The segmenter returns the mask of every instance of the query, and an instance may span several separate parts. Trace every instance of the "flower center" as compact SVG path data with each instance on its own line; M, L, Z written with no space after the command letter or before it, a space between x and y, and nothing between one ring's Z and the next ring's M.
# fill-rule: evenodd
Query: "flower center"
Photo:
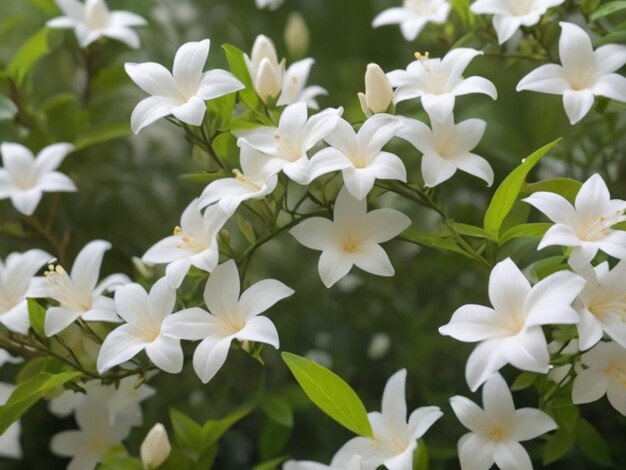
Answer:
M606 374L610 377L614 379L616 382L621 384L624 389L626 389L626 363L623 361L618 361L616 360L609 364L606 370Z
M534 0L509 0L506 2L510 12L514 16L525 16L531 13L533 9L534 5Z
M292 162L297 161L302 155L301 149L292 142L291 139L281 136L279 132L274 133L274 139L277 145L278 151L281 157Z
M593 302L587 309L595 316L600 319L607 314L616 314L622 322L626 323L626 293L618 297L606 300L604 299Z
M90 310L92 306L92 302L91 293L81 292L81 291L67 273L62 266L49 265L48 270L44 274L50 287L53 289L53 297L63 306L69 307L79 311L86 312Z
M234 169L232 172L236 179L243 184L255 192L259 192L262 188L260 187L248 178L237 169Z
M360 250L360 240L351 233L347 233L343 235L341 245L345 252L354 253Z
M180 242L175 248L182 249L187 249L196 252L202 251L208 247L199 242L194 239L192 235L188 234L185 234L180 226L175 226L173 233L174 236L179 238Z
M507 438L508 433L503 428L498 426L494 426L491 430L489 434L489 439L493 442L499 442Z
M584 241L596 241L607 236L612 226L625 220L624 214L625 208L617 210L614 214L607 216L601 216L592 221L590 224L585 224L581 231L583 233L578 233L580 239Z

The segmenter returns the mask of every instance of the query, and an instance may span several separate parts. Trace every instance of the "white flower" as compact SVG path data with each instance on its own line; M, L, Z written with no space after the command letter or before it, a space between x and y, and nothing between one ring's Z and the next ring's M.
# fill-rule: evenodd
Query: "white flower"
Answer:
M471 152L478 144L482 138L486 127L486 122L480 119L469 119L458 124L454 124L454 115L450 114L448 118L443 122L432 121L432 130L420 121L406 118L402 119L404 126L396 135L408 141L423 154L421 165L423 179L426 186L431 187L437 186L453 176L457 169L466 172L483 180L491 187L494 177L493 171L487 160Z
M268 37L264 35L257 35L249 58L245 53L244 58L255 90L264 103L268 103L275 99L281 92L283 84L283 79L285 64L285 59L278 63L278 56L273 41Z
M97 368L100 374L104 373L111 368L132 359L135 355L144 350L153 364L165 371L171 373L177 373L182 370L183 362L183 352L179 340L167 335L162 331L164 320L172 313L176 300L176 292L170 285L166 278L161 278L152 287L149 294L138 284L133 283L118 287L115 293L115 305L118 313L126 323L109 333L102 344L97 362Z
M477 390L479 386L506 364L509 363L521 370L531 371L546 374L549 369L549 354L546 340L541 325L554 324L577 324L580 318L571 305L584 286L585 280L570 271L561 271L548 276L532 287L529 282L512 260L508 258L496 265L492 271L489 280L489 296L493 308L470 304L463 306L456 310L448 324L439 328L440 334L451 336L459 341L480 343L473 351L468 359L465 372L467 383L472 391Z
M265 154L269 157L264 167L263 173L265 179L282 171L295 183L307 185L310 181L310 162L306 153L336 128L343 109L327 109L308 118L307 105L300 102L288 106L283 110L279 122L278 128L270 127L261 127L248 131L241 131L237 133L239 146L244 142L253 148Z
M397 7L386 9L376 16L372 24L374 28L391 24L399 24L403 36L407 41L411 41L415 40L421 31L428 22L439 23L443 23L447 20L451 7L450 3L446 0L403 0L403 7Z
M560 22L562 30L559 42L559 54L562 65L550 64L541 66L524 77L517 86L517 91L527 90L550 94L563 95L564 108L571 124L576 124L588 113L594 102L594 96L602 96L621 102L626 102L626 78L616 73L626 62L626 46L611 44L603 46L594 51L590 38L586 32L577 25L565 22Z
M393 276L394 269L386 253L380 245L380 243L390 240L402 232L411 225L411 220L399 211L391 209L378 209L367 213L367 199L356 200L344 186L337 197L334 209L334 221L325 218L317 217L306 219L290 230L290 234L294 236L299 243L311 249L322 251L318 266L320 276L326 287L330 287L349 273L354 265L369 273L381 276Z
M194 266L209 273L219 262L219 250L216 238L229 216L217 205L208 208L202 215L199 201L196 197L187 207L182 214L180 225L175 228L172 235L158 242L147 251L142 258L145 263L152 264L163 264L167 263L166 276L172 287L178 288L181 284L190 267Z
M511 38L516 31L522 26L532 26L538 23L542 16L551 8L562 4L566 0L477 0L472 4L470 8L473 13L480 15L493 15L493 25L496 30L499 43L502 44Z
M363 468L361 464L362 459L360 455L355 455L349 460L347 464L335 465L326 465L311 461L295 461L291 460L284 463L283 470L362 470Z
M84 48L101 38L105 37L123 42L130 47L137 49L140 45L140 41L136 32L130 28L134 26L143 26L147 24L144 18L136 14L125 11L109 11L106 4L103 0L87 0L84 4L77 0L54 0L65 15L48 21L47 26L51 28L62 29L73 29L81 47Z
M584 351L590 348L600 341L604 332L624 348L626 348L626 260L622 260L610 271L606 261L594 269L590 266L578 272L588 280L579 297L580 301L579 313L581 320L578 326L580 350Z
M266 8L271 10L275 10L283 4L284 0L255 0L257 8L261 9L265 9Z
M377 114L366 121L359 130L358 135L353 129L351 124L343 119L339 119L337 125L333 131L325 137L326 142L332 146L321 150L310 160L310 180L327 173L341 170L346 188L355 197L360 200L366 197L372 189L376 179L395 180L406 182L406 169L401 159L397 156L388 152L383 152L382 148L393 138L402 126L394 117L386 114Z
M293 294L294 291L279 281L270 279L258 282L250 287L240 295L240 280L236 265L233 259L215 268L209 278L204 293L204 299L209 311L196 307L184 310L166 319L163 326L163 331L173 337L189 340L202 340L194 352L193 365L197 375L205 384L212 379L225 362L232 340L253 341L268 344L278 349L279 339L275 326L269 318L260 315L277 302Z
M158 468L168 457L171 451L171 446L166 429L161 423L158 423L153 426L144 439L141 445L140 450L141 461L145 469Z
M0 367L1 367L6 363L14 364L22 362L23 359L20 357L16 357L12 356L9 352L4 349L0 348Z
M129 278L122 274L114 274L107 277L98 283L99 273L104 253L112 247L108 241L96 240L87 244L76 257L70 276L59 264L55 267L50 266L46 274L49 287L49 297L60 303L58 307L49 307L45 317L44 329L47 336L54 336L65 329L79 318L85 321L119 322L113 299L103 296L104 292L117 286L130 282Z
M26 298L45 296L46 292L41 290L42 278L34 278L34 275L53 257L47 253L37 249L33 249L23 253L11 253L4 262L0 258L0 323L11 331L27 335L30 324Z
M609 190L600 175L594 174L583 184L578 193L573 207L565 198L557 194L548 192L537 192L523 200L542 212L555 223L546 233L539 244L538 250L548 246L564 246L571 247L569 262L574 269L582 268L591 262L599 250L619 259L626 259L626 232L611 229L612 226L625 220L626 201L610 198Z
M50 447L53 453L60 456L73 458L66 470L93 470L111 447L121 442L127 435L127 430L112 423L105 404L97 400L88 400L77 409L75 417L79 430L63 431L53 436L50 442Z
M219 179L210 183L204 190L200 198L200 208L217 202L220 208L229 216L233 214L241 203L249 199L262 199L275 189L278 179L277 175L264 175L263 169L268 160L266 156L242 141L241 146L240 163L243 173L237 170L232 171L236 177Z
M388 78L382 69L376 64L372 63L367 66L365 77L365 93L357 93L363 113L368 117L374 114L387 112L393 101L393 90Z
M315 97L321 95L327 95L328 91L320 86L314 85L306 87L311 68L315 61L311 58L305 58L290 65L285 72L280 96L277 102L277 106L289 105L298 102L302 102L306 104L308 108L319 110L319 105Z
M572 391L572 399L574 404L580 404L594 402L606 394L611 405L621 414L626 416L626 349L615 342L600 342L594 348L582 355L581 363L585 368L577 366L577 372Z
M432 59L416 54L417 60L408 65L406 70L395 70L387 74L393 87L395 88L394 103L398 103L409 99L420 97L422 105L432 119L439 122L444 122L453 111L455 103L455 97L475 93L486 94L495 100L497 96L497 91L493 83L482 77L474 76L467 78L462 77L462 74L471 61L483 52L470 48L456 48L447 53L442 59Z
M19 421L14 421L0 436L0 456L16 459L21 459L23 456L22 448L20 443L21 425ZM4 405L15 389L15 385L8 383L0 382L0 406Z
M458 442L459 459L463 470L488 470L495 464L502 469L532 470L532 463L526 450L519 443L539 436L547 432L557 429L557 425L552 418L539 409L529 408L515 409L511 393L505 381L500 374L495 374L485 383L482 393L484 410L464 396L455 396L450 399L450 403L459 421L472 432L463 435Z
M420 407L412 412L407 423L407 407L405 395L406 369L402 369L390 377L383 392L381 412L368 412L368 419L371 425L374 438L357 437L350 440L336 453L332 461L331 468L346 468L351 459L356 455L360 455L362 459L361 466L362 470L373 470L384 464L388 470L406 470L412 468L413 454L417 446L417 441L443 414L437 406Z
M62 143L54 144L42 149L36 158L29 149L19 144L5 142L0 145L4 168L0 168L0 199L10 198L15 208L24 215L32 215L39 203L44 192L70 192L77 191L75 184L65 175L56 170L65 158L74 148L73 144Z
M177 50L174 60L172 74L160 64L150 62L138 64L134 63L125 63L125 70L132 80L143 90L151 96L141 101L135 108L131 117L131 127L134 133L138 133L143 128L161 118L171 114L182 122L195 126L202 125L206 109L205 101L223 96L243 89L244 85L229 72L219 69L203 72L209 51L210 40L206 39L199 42L189 42L184 44Z

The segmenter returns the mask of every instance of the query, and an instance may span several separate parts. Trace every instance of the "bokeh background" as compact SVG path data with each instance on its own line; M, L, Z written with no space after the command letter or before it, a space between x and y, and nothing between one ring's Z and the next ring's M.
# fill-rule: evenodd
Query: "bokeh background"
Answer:
M288 0L275 12L256 10L253 0L107 0L110 8L134 11L150 20L150 26L140 29L142 48L136 51L110 40L102 45L89 101L82 98L85 80L84 61L72 32L54 31L50 37L53 50L37 64L19 91L26 115L35 116L34 122L0 121L0 140L25 143L35 150L55 141L83 142L84 147L67 158L62 168L80 188L77 194L45 197L36 214L44 220L58 208L53 230L68 242L64 253L56 253L68 267L83 244L98 237L112 242L114 247L105 257L102 273L125 272L148 285L156 279L143 277L131 260L173 230L184 208L204 187L179 176L206 169L208 162L194 152L178 128L163 120L134 137L129 129L130 112L143 95L123 72L123 62L156 61L170 67L176 49L187 40L212 39L208 68L228 66L220 44L231 43L248 53L257 34L266 34L274 40L280 55L292 61L303 57L289 55L283 35L291 13L302 14L311 36L306 56L317 60L308 83L324 86L330 93L319 100L322 107L344 106L346 116L354 121L363 120L356 94L364 89L363 76L367 63L376 62L386 71L406 67L416 51L429 51L432 57L439 57L455 45L484 49L488 54L473 61L466 74L484 75L495 83L500 94L496 103L481 95L459 98L456 110L457 121L476 116L489 122L486 133L476 152L490 160L496 174L496 186L527 154L560 136L565 140L542 163L532 178L567 176L582 180L598 170L609 183L613 197L626 198L625 106L598 100L593 111L576 128L569 125L558 96L514 92L516 83L539 62L501 57L507 54L534 54L541 50L534 42L517 37L507 48L495 48L494 32L485 18L472 34L453 11L446 25L429 25L414 43L406 43L397 27L370 28L375 14L400 1L370 0ZM270 311L281 336L281 349L310 357L332 368L355 388L370 411L379 409L383 386L390 374L403 367L408 369L407 397L410 410L423 405L440 405L446 414L425 436L432 468L459 468L455 455L456 440L465 432L446 402L454 394L470 395L462 372L472 347L438 335L437 328L447 322L455 309L465 303L486 303L488 271L464 258L398 241L387 244L397 275L393 278L380 278L356 271L334 288L325 290L317 273L317 254L300 246L286 233L257 252L252 262L248 283L270 276L288 283L297 293ZM168 424L167 409L172 406L199 421L222 416L256 395L259 388L287 398L296 416L292 427L278 425L257 410L227 434L221 444L215 469L244 469L281 455L326 462L351 435L313 406L300 391L275 350L264 349L265 368L241 351L231 351L226 365L208 385L201 384L188 363L181 375L161 374L152 381L159 393L144 404L146 426L134 430L127 444L134 455L146 431L158 420ZM52 0L1 0L0 5L0 66L4 67L25 41L59 12ZM53 433L73 426L73 419L54 419L41 403L23 418L24 462L0 461L0 469L62 469L65 461L50 455L47 442ZM493 190L474 178L459 174L439 187L438 197L455 220L479 225ZM581 414L595 424L609 444L615 468L626 468L626 421L603 400L583 408ZM0 256L36 247L54 251L6 201L0 201ZM439 217L399 199L385 197L382 203L406 212L420 230L437 230ZM522 267L538 259L535 240L512 243L499 257L514 256ZM399 141L389 146L405 160L412 181L419 180L419 153ZM553 58L557 56L558 23L553 20L540 25L541 38ZM551 469L596 468L575 449ZM572 22L585 22L574 2L569 1L558 12ZM427 120L417 103L402 103L398 112ZM515 395L516 405L536 406L536 393L525 391ZM0 374L10 382L19 366L5 365ZM541 460L541 440L527 445L532 456ZM509 382L518 374L512 369L503 370ZM10 86L2 79L0 91L9 96ZM229 228L238 237L236 225Z

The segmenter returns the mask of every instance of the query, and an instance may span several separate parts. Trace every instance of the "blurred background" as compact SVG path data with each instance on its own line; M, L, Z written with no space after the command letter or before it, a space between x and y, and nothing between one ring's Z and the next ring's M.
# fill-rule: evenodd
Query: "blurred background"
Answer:
M208 68L228 68L221 44L230 43L249 53L257 34L269 35L288 62L311 56L316 60L308 83L323 86L330 94L319 99L321 108L343 106L348 120L363 120L356 94L364 89L363 76L367 63L376 62L386 71L407 67L416 51L427 52L439 58L455 45L484 49L487 54L474 60L465 75L483 75L495 83L500 94L496 103L481 94L457 99L456 119L481 118L489 124L476 153L488 159L496 172L496 186L527 154L561 136L565 139L542 163L532 178L573 177L582 180L599 171L608 182L614 197L626 199L626 118L624 106L598 99L592 112L575 128L568 124L559 96L515 92L516 83L540 62L502 57L507 54L535 54L542 49L533 41L519 36L500 49L488 19L477 20L473 34L454 11L445 25L429 24L414 43L406 43L395 25L372 30L371 23L376 14L400 1L370 0L288 0L275 12L257 10L253 0L108 0L109 8L134 11L149 20L149 26L140 29L142 48L134 51L119 43L107 40L99 50L89 100L83 97L86 78L83 56L71 31L53 31L50 36L51 52L41 59L18 90L23 109L23 121L0 120L0 141L21 142L36 150L52 142L78 142L82 148L68 157L61 168L77 183L79 193L45 196L35 215L43 219L55 213L54 232L65 241L65 251L57 254L68 267L82 246L97 237L111 241L114 247L105 257L102 273L125 272L148 285L157 278L143 278L131 261L177 226L182 210L205 186L179 176L206 169L207 161L195 154L179 129L163 119L135 136L129 130L130 113L143 94L124 73L123 62L156 61L170 68L176 48L188 40L212 39ZM425 405L440 405L446 414L425 436L432 469L457 468L456 442L464 432L447 403L452 394L471 396L464 379L465 360L473 347L439 335L437 330L462 303L486 303L488 270L461 257L396 241L386 245L397 273L394 278L379 278L356 270L333 289L324 289L317 272L317 253L300 246L286 233L257 252L250 266L249 283L271 276L286 283L297 292L269 312L280 333L282 350L305 355L333 369L356 389L370 411L378 410L386 378L402 367L408 368L407 395L409 410ZM251 469L255 464L283 455L326 462L351 435L307 401L274 349L264 348L265 368L242 351L232 350L226 365L209 385L202 385L188 363L181 375L161 374L153 382L159 393L144 404L145 426L134 430L127 444L134 455L146 431L158 420L168 424L167 409L172 406L198 421L223 416L254 396L259 388L286 399L294 411L293 426L280 425L258 410L235 427L222 440L215 469ZM59 12L52 0L3 0L0 4L0 64L3 69L23 43ZM56 431L73 428L73 419L54 419L41 403L23 418L24 461L0 460L0 468L39 469L63 468L64 462L48 453L48 440ZM479 225L494 188L460 172L438 188L438 197L454 220ZM0 257L35 247L54 251L6 201L0 201ZM603 399L580 412L599 429L610 446L613 468L626 468L625 420ZM436 230L441 222L435 214L388 196L379 203L405 211L420 230ZM534 240L511 243L499 257L513 256L524 267L539 258ZM284 31L296 13L304 19L310 39L307 44L287 47ZM412 182L419 180L419 153L397 140L389 147L406 162ZM539 26L541 38L552 57L557 58L558 23L554 19ZM597 468L575 449L550 468ZM558 10L559 17L581 24L585 21L573 1ZM416 101L401 104L397 112L427 121ZM517 406L536 406L537 395L529 390L514 394ZM6 365L0 373L4 381L11 381L19 365ZM532 457L541 461L541 440L527 444ZM16 92L2 79L0 91L7 96ZM510 384L517 371L507 368L503 371Z

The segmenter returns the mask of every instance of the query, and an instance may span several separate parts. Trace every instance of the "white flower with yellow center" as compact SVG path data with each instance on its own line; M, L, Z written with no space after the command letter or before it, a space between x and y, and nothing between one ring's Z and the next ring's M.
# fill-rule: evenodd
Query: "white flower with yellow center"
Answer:
M483 52L469 48L454 48L441 59L436 58L430 59L428 53L424 55L416 53L417 60L409 64L406 70L396 70L386 74L395 90L394 103L419 97L424 108L432 119L438 122L443 122L447 120L454 108L456 96L478 93L486 94L493 99L497 99L497 90L492 82L482 77L476 76L465 78L461 75L472 60Z
M32 215L40 202L44 192L72 192L77 191L75 184L64 174L56 171L64 159L74 148L72 144L60 143L47 146L38 153L36 158L28 148L19 144L5 142L0 145L0 150L4 168L0 168L0 199L10 198L15 208L24 215Z
M183 353L179 340L166 334L162 330L164 321L172 313L176 300L176 292L170 285L166 278L161 278L152 287L148 294L139 284L133 283L118 287L115 293L115 305L119 315L126 323L109 333L102 344L97 361L97 368L100 374L131 359L140 352L145 350L148 357L158 368L170 373L177 373L182 370L183 362Z
M130 27L137 26L143 26L148 23L142 16L126 11L110 11L103 0L86 0L85 4L77 0L54 0L65 15L48 21L46 26L57 29L73 29L81 48L85 48L102 37L113 39L124 43L130 47L137 49L140 45L139 35Z
M307 152L336 128L343 109L327 109L308 118L307 104L299 102L286 107L281 114L278 127L261 127L248 131L241 131L237 133L240 146L244 143L270 157L264 167L263 172L265 179L282 171L295 183L307 185L310 181L310 163Z
M600 175L594 174L581 187L576 197L574 206L561 196L557 194L548 192L537 192L523 200L540 211L555 223L544 235L537 249L549 246L564 246L572 248L568 263L575 269L583 268L591 262L599 250L618 259L626 259L626 232L610 228L616 224L625 221L626 201L610 198L609 190Z
M397 7L386 9L376 16L371 25L375 28L385 25L399 24L403 37L408 41L412 41L416 39L419 34L428 22L440 24L446 21L451 10L451 6L448 0L403 0L403 7Z
M594 51L590 37L583 29L572 23L560 22L562 31L559 41L559 55L562 65L552 64L542 65L524 77L517 86L517 91L527 90L563 96L563 104L567 115L572 125L580 121L589 111L593 105L595 96L600 96L626 103L626 78L616 72L626 64L626 46L613 44L603 46Z
M98 240L89 243L79 252L69 275L61 265L49 266L49 270L45 274L47 279L49 291L48 296L61 305L48 308L45 318L44 330L47 336L53 336L64 330L71 324L80 318L85 321L121 322L117 315L113 299L104 296L105 291L126 283L130 282L129 278L122 274L114 274L107 277L98 283L99 273L104 253L112 247L108 241Z
M467 360L465 374L468 385L473 392L505 364L509 363L521 370L530 371L544 374L548 372L550 359L547 343L541 326L551 324L575 324L579 322L579 316L571 305L584 286L586 280L569 271L561 271L548 276L532 287L529 282L512 260L508 258L496 265L491 273L489 281L489 298L494 308L471 304L462 306L455 311L449 323L439 328L440 333L464 342L480 342Z
M354 438L347 442L334 456L330 468L346 468L355 456L361 456L361 469L366 470L373 470L383 465L390 470L406 470L412 468L414 450L418 447L417 440L421 438L425 433L443 414L437 406L420 407L412 412L407 420L407 406L405 394L406 370L402 369L389 378L383 392L381 412L371 412L367 414L373 433L373 438L359 437Z
M236 340L244 342L251 341L268 344L278 349L279 345L278 333L272 321L261 314L277 302L293 294L294 291L279 281L270 279L255 283L240 295L240 280L236 265L233 259L215 268L209 278L204 293L204 299L209 311L198 308L187 309L168 317L163 323L163 333L179 339L201 340L194 353L193 360L194 371L205 384L212 379L225 362L232 341Z
M614 342L600 342L592 349L582 355L580 364L575 367L577 372L572 391L572 399L574 404L590 403L598 400L606 394L610 404L620 413L626 417L626 348Z
M411 225L411 220L399 211L391 209L379 209L367 212L367 198L359 200L353 197L344 185L337 197L334 209L334 220L318 217L306 219L290 230L290 234L294 236L299 243L311 249L322 251L318 265L319 274L326 287L330 287L348 274L354 265L369 273L381 276L393 276L395 271L386 253L380 244L394 238Z
M464 470L488 470L495 464L501 469L533 470L532 464L527 452L520 443L537 437L547 432L557 429L557 425L552 418L539 409L529 408L515 409L511 393L505 381L500 374L495 374L484 384L482 394L484 410L464 396L454 396L449 400L454 412L461 423L472 432L463 435L458 442L458 453L461 466Z
M211 272L219 261L219 249L216 237L230 216L217 205L211 206L202 214L200 210L200 201L196 198L187 206L181 217L180 226L175 227L172 235L158 242L147 251L142 258L143 262L150 264L167 264L166 271L166 276L172 287L178 288L192 265L206 272Z

